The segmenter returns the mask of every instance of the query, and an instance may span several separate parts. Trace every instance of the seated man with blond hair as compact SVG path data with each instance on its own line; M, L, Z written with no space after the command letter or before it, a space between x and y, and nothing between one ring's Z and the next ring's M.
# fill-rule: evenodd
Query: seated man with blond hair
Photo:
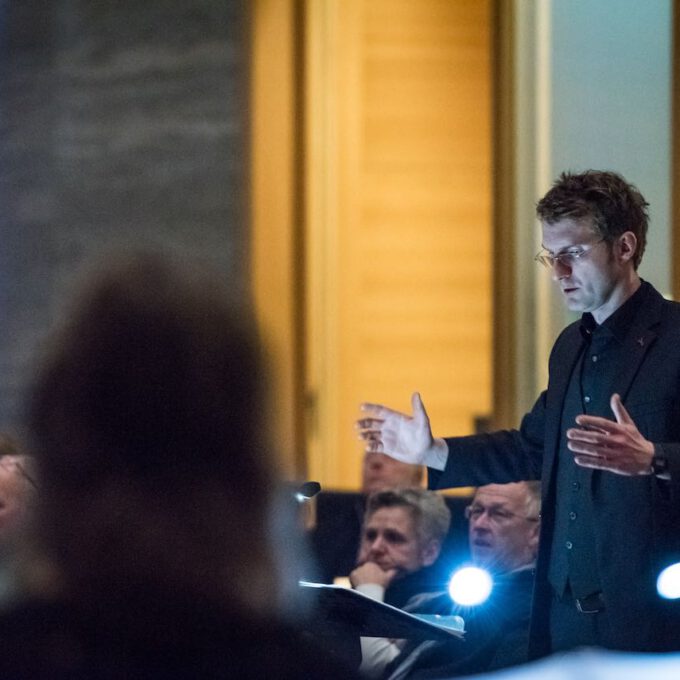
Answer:
M443 498L435 493L424 489L395 489L376 492L368 498L356 568L349 574L353 588L372 598L400 608L410 608L426 594L440 592L443 586L438 572L431 569L438 557L450 524L450 512ZM399 654L405 641L382 638L365 638L361 640L362 655L361 672L370 677L377 677L388 663ZM427 613L440 613L429 609Z
M355 565L358 544L361 539L361 532L368 494L389 489L422 488L424 480L424 467L400 462L380 452L365 452L362 460L360 488L358 492L322 490L314 500L314 521L310 531L310 543L316 563L316 572L309 575L311 579L326 583L343 582ZM455 557L467 552L466 539L467 528L461 512L468 499L462 496L444 496L445 502L451 512L451 523L440 554L439 563L441 569Z

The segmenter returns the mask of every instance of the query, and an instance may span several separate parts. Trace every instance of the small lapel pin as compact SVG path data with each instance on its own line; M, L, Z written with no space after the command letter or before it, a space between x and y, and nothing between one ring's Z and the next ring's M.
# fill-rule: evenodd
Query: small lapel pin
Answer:
M643 337L639 337L636 341L637 343L640 347L644 347L644 339Z

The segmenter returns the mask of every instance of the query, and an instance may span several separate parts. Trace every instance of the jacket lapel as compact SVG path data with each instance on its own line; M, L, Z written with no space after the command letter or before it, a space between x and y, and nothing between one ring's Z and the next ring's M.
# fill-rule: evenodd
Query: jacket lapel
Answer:
M561 429L561 417L570 379L585 343L580 331L580 324L575 322L565 333L555 347L554 354L551 364L551 381L548 389L549 411L555 416L548 419L546 423L545 442L542 478L547 487L551 486L555 458L559 449L559 440Z
M649 295L640 309L624 340L624 349L627 358L613 384L614 392L618 393L625 405L626 397L638 372L646 354L657 338L656 328L661 320L663 300L662 296L651 289Z

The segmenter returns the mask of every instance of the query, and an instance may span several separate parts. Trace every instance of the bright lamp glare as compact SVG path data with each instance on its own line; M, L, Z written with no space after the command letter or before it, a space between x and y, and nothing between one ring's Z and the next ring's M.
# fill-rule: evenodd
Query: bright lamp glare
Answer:
M657 579L657 591L660 596L666 599L676 599L680 598L680 563L675 563L662 570Z
M482 569L475 567L464 567L455 572L452 577L449 584L449 593L454 602L462 606L474 606L485 602L491 593L493 585L493 582L489 573Z

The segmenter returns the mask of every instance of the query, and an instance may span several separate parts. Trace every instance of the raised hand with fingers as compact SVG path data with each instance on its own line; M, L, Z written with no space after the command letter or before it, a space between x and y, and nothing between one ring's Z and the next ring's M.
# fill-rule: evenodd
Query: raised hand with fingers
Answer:
M622 403L620 396L614 393L611 398L610 405L615 417L615 421L596 416L580 415L575 419L579 427L567 429L568 447L575 455L574 460L579 466L607 471L626 476L645 475L651 474L651 465L654 452L654 444L644 438Z
M404 414L379 404L363 403L361 409L364 415L356 423L360 438L364 440L366 451L376 451L383 452L401 461L414 464L423 464L425 454L434 442L428 416L419 393L415 392L411 399L413 415Z

